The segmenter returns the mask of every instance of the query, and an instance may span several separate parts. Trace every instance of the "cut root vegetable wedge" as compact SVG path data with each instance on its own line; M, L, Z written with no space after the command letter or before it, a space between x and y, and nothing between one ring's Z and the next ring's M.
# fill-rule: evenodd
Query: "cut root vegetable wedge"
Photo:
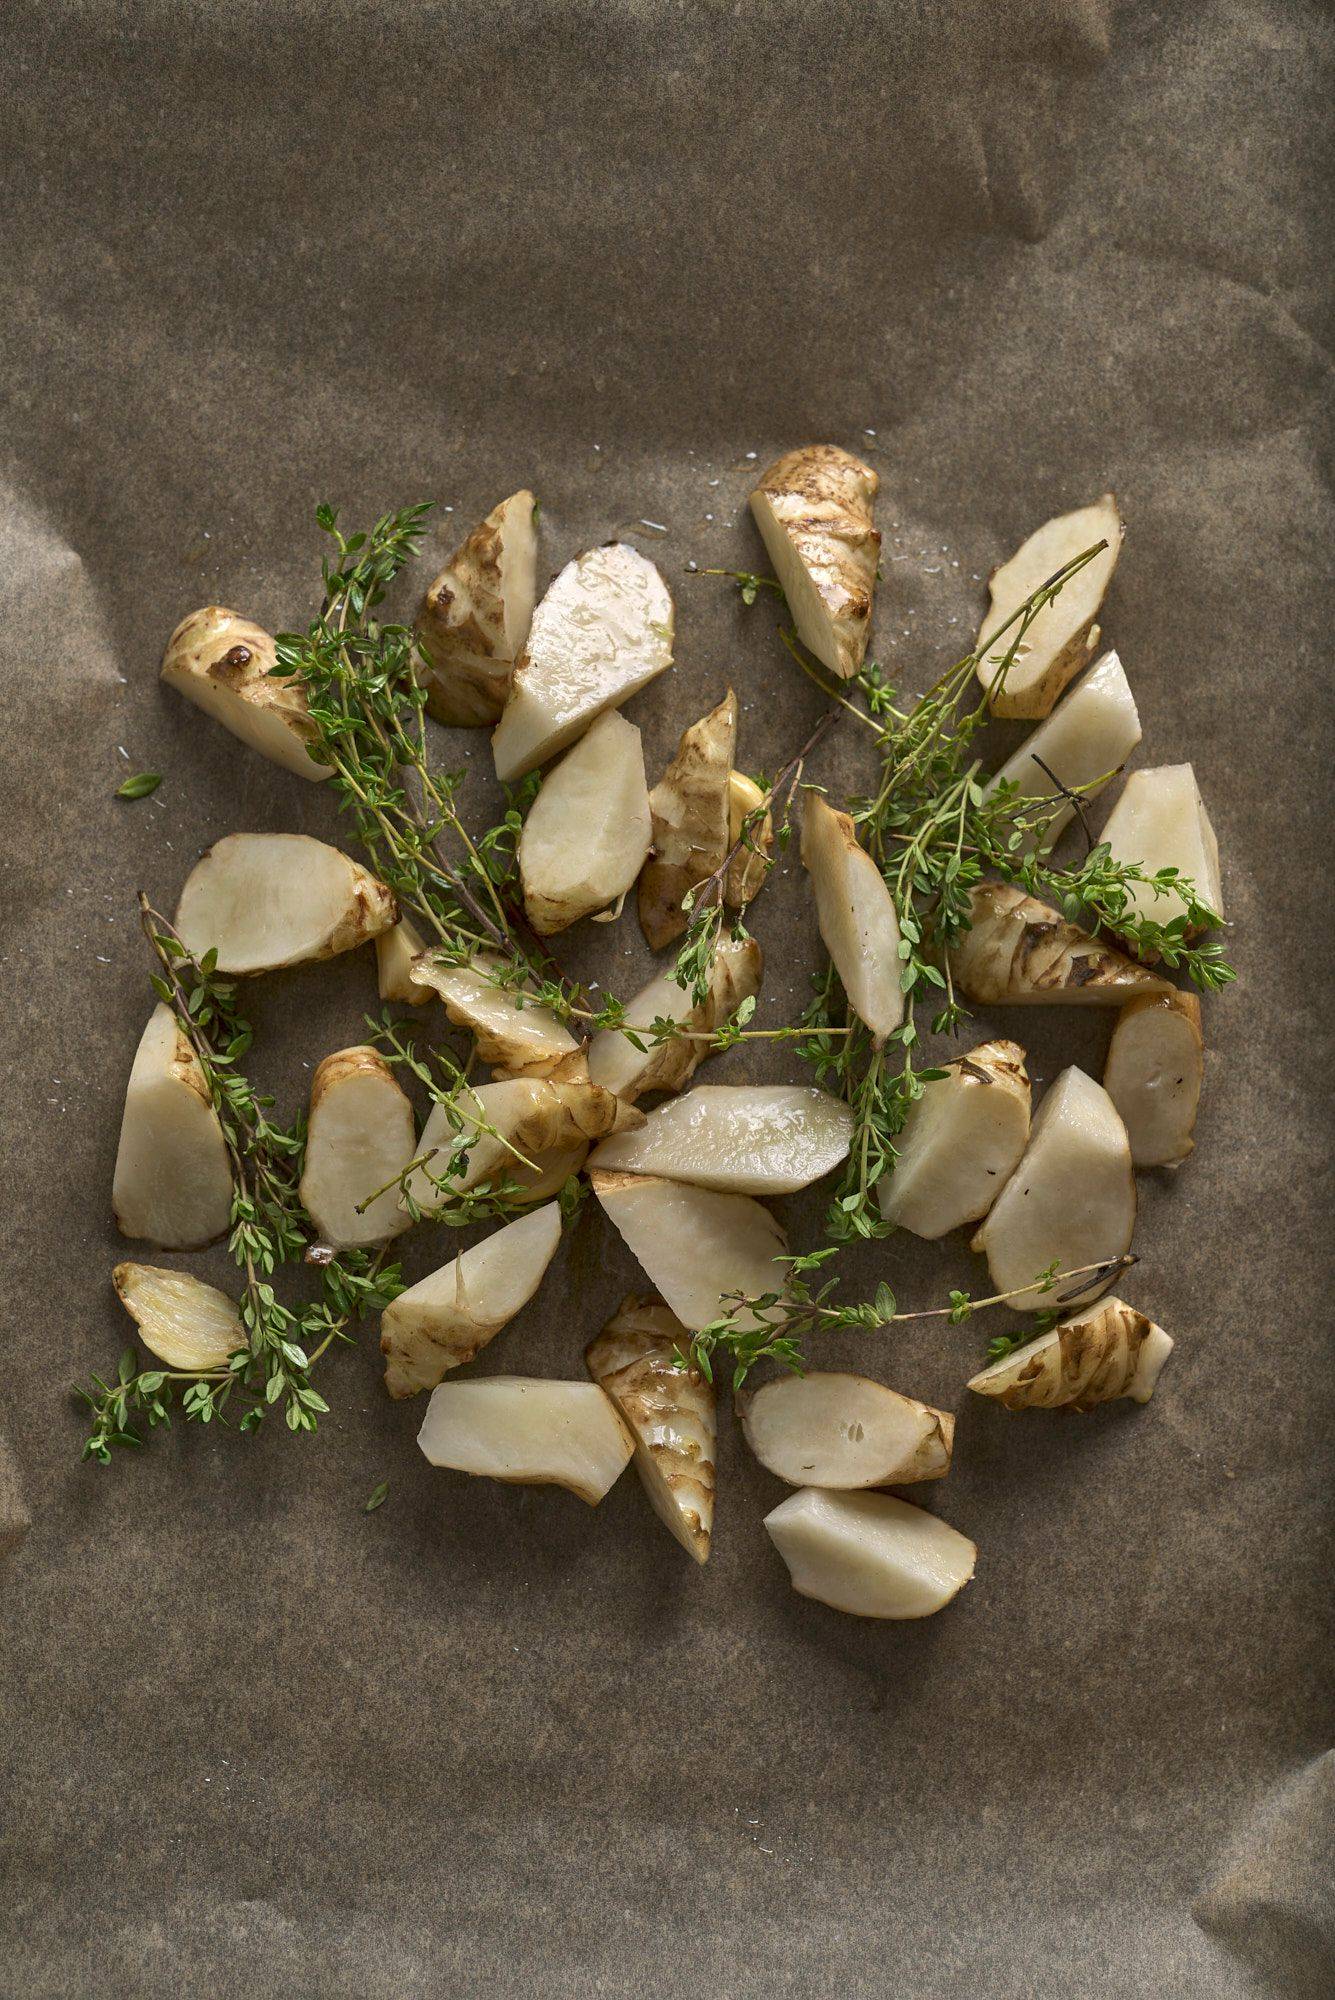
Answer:
M185 1273L132 1262L117 1264L112 1278L121 1301L137 1325L143 1344L170 1369L201 1371L225 1367L231 1354L248 1343L237 1305L227 1294Z
M893 898L871 856L859 845L851 817L829 806L824 797L809 792L804 803L801 854L813 884L820 932L852 1006L879 1044L902 1023L904 1012L899 928Z
M634 883L649 851L652 830L640 731L613 710L600 716L548 774L529 812L518 845L518 862L526 911L532 928L542 936L557 933L582 917L616 903Z
M1193 1132L1203 1078L1203 1051L1200 1004L1194 994L1175 991L1132 1001L1119 1014L1108 1051L1103 1082L1127 1129L1133 1163L1138 1168L1179 1165L1194 1148Z
M1196 899L1221 920L1223 913L1217 840L1190 763L1138 771L1130 775L1102 831L1114 861L1137 864L1150 875L1169 868L1193 886ZM1187 906L1181 895L1172 891L1158 896L1148 884L1131 884L1130 910L1161 927L1183 915ZM1207 927L1199 922L1188 927L1198 931Z
M425 664L422 671L428 710L437 720L456 727L494 724L503 710L515 661L529 636L536 591L536 539L534 495L523 488L499 504L469 535L426 592L414 629Z
M924 1238L934 1239L986 1215L1023 1154L1030 1130L1030 1088L1023 1049L1015 1042L1001 1040L984 1043L948 1065L944 1078L925 1084L922 1096L911 1105L902 1133L895 1141L897 1158L894 1169L876 1184L883 1218Z
M258 753L304 779L318 782L331 776L331 765L317 762L308 752L317 734L310 717L304 683L296 676L271 677L277 659L274 637L252 622L222 607L208 606L189 615L172 631L160 669L162 679Z
M880 1493L830 1491L808 1487L790 1496L765 1517L765 1526L788 1568L794 1589L800 1594L852 1615L893 1619L921 1618L941 1610L973 1576L977 1557L976 1545L938 1518L906 1502Z
M682 906L683 898L722 866L728 850L729 784L736 744L737 700L731 687L722 702L682 734L676 754L649 796L652 819L652 854L641 874L638 893L639 916L646 939L655 950L663 947L685 931L689 916Z
M868 465L838 447L817 445L790 450L768 467L750 498L751 508L802 642L832 673L847 679L859 669L865 656L881 539L873 524L873 503L878 487L877 475Z
M479 1059L507 1075L559 1076L573 1080L587 1071L581 1045L553 1013L511 985L498 983L508 970L500 959L481 953L468 965L446 963L429 952L414 962L412 981L440 996L450 1020L474 1034Z
M1060 703L997 772L986 788L990 795L1003 783L1015 785L1019 799L1055 802L1044 829L1024 835L1023 852L1053 844L1075 813L1074 803L1061 797L1062 787L1088 801L1096 798L1106 782L1120 769L1142 737L1139 718L1127 679L1116 651L1109 651L1063 698Z
M999 1401L1012 1410L1061 1407L1084 1412L1101 1403L1122 1398L1148 1403L1173 1343L1164 1330L1117 1297L1102 1299L971 1378L968 1389Z
M847 1156L852 1127L852 1111L844 1101L811 1085L703 1086L651 1110L636 1130L624 1130L604 1140L592 1154L591 1166L608 1170L658 1175L728 1192L758 1195L791 1194L827 1174Z
M982 653L977 672L997 716L1038 718L1048 715L1064 689L1086 663L1098 642L1097 617L1116 565L1124 532L1114 495L1108 493L1094 504L1048 521L1024 542L1014 556L994 572L990 580L991 603L978 634L977 650ZM1057 596L1032 621L999 687L1003 665L1020 628L1018 621L1001 630L1023 604L1064 566L1105 539L1108 546L1066 582ZM983 651L995 633L996 646Z
M676 1091L689 1079L700 1062L713 1052L709 1036L736 1013L743 1001L759 993L764 963L759 944L750 937L742 940L722 939L716 948L705 999L693 1004L690 992L666 973L651 981L626 1007L624 1020L630 1031L641 1031L639 1049L623 1029L601 1029L589 1044L588 1065L591 1078L630 1103L647 1091ZM644 1033L658 1020L680 1023L683 1032L656 1043Z
M428 1217L470 1189L509 1180L536 1199L554 1171L565 1166L559 1185L580 1165L590 1142L643 1123L644 1115L611 1092L588 1081L558 1084L542 1078L520 1078L461 1088L455 1099L434 1104L418 1143L416 1156L425 1162L405 1183L404 1202Z
M120 1233L175 1250L199 1248L221 1237L230 1227L233 1185L224 1134L200 1065L171 1008L160 1003L150 1017L136 1052L127 1088L113 1181L113 1208Z
M955 1418L865 1377L832 1371L782 1377L738 1398L743 1430L751 1450L765 1468L794 1487L816 1485L826 1489L854 1489L914 1483L943 1477L950 1469Z
M304 835L239 833L224 837L207 850L185 881L174 924L188 950L197 958L216 948L219 973L253 974L342 954L385 932L397 922L398 912L393 892L340 850Z
M785 1235L775 1218L754 1199L668 1180L594 1169L588 1176L601 1206L673 1313L689 1330L698 1330L734 1307L734 1296L750 1299L785 1292L789 1267L780 1260L788 1251ZM738 1313L739 1322L746 1325L754 1317L743 1310Z
M506 704L492 739L498 778L509 784L569 745L605 709L618 706L671 665L674 617L671 596L654 565L628 545L615 543L580 554L560 572L535 611L528 640L516 663Z
M400 918L398 923L375 938L379 997L383 1000L416 1005L425 1004L432 997L430 991L412 979L412 963L425 949L424 941L408 918Z
M521 1377L495 1377L484 1380L447 1383L435 1389L417 1441L431 1464L509 1483L559 1485L595 1506L616 1481L633 1455L634 1439L610 1398L594 1384Z
M730 862L725 879L724 901L731 908L744 909L756 896L768 877L773 839L772 817L767 808L768 794L754 779L735 769L729 773L728 810L728 850L744 839L744 844Z
M715 1388L694 1368L676 1368L673 1358L688 1347L690 1334L662 1303L628 1298L586 1351L586 1363L593 1378L610 1397L634 1436L636 1468L655 1512L691 1556L702 1565L709 1556L715 1493Z
M436 1385L448 1371L470 1362L535 1295L558 1246L561 1234L559 1205L551 1203L511 1222L401 1294L385 1308L381 1322L381 1350L386 1358L385 1383L390 1395L400 1399Z
M991 882L977 885L971 896L971 927L949 953L953 980L965 997L980 1004L1020 1005L1039 1004L1119 1006L1138 994L1171 991L1168 981L1112 946L1104 943L1013 885Z
M1006 1301L1014 1311L1035 1311L1094 1298L1107 1289L1131 1243L1136 1213L1136 1190L1127 1133L1107 1092L1077 1067L1070 1067L1047 1089L1033 1122L1029 1145L974 1240L973 1247L986 1253L996 1291L1016 1294ZM1045 1289L1030 1283L1055 1263L1058 1267L1057 1285ZM1064 1282L1059 1273L1103 1266L1085 1278Z
M331 1054L319 1064L312 1081L305 1163L300 1185L301 1198L324 1241L336 1247L363 1247L384 1241L410 1226L410 1217L400 1208L397 1178L416 1156L412 1106L382 1058L369 1046L355 1046Z

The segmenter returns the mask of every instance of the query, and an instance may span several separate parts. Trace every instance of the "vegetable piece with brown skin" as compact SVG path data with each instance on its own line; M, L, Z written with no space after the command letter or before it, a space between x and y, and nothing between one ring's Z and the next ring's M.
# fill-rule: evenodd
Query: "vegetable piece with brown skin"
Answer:
M865 656L881 538L873 523L873 503L879 484L875 471L851 454L835 446L813 445L789 451L765 469L749 503L802 642L834 675L847 679L858 671Z
M469 535L428 589L414 627L424 664L421 671L429 713L446 725L473 727L493 725L503 710L515 662L528 638L536 594L535 500L531 491L523 488L500 503Z
M1124 1007L1115 1024L1102 1080L1127 1129L1133 1163L1138 1168L1177 1167L1194 1148L1193 1131L1203 1078L1203 1050L1200 1003L1193 993L1176 991L1134 999Z
M730 851L745 836L744 843L729 863L724 884L724 902L730 908L743 909L754 899L768 878L774 837L771 813L766 809L768 794L754 779L735 769L729 775L728 802L728 847Z
M578 1169L591 1142L644 1123L644 1114L609 1091L587 1080L566 1083L526 1076L461 1089L453 1106L440 1102L433 1107L417 1145L416 1157L423 1159L434 1150L437 1156L407 1179L406 1193L427 1216L469 1190L500 1181L513 1181L532 1198L554 1191L547 1185L552 1171L564 1164L561 1182ZM448 1179L448 1192L434 1184L445 1177L451 1153L461 1140L466 1144L467 1164ZM578 1152L574 1167L568 1162Z
M1148 1402L1173 1343L1164 1330L1117 1297L1103 1298L975 1375L966 1386L977 1394L997 1400L1012 1411L1035 1408L1066 1408L1083 1413L1102 1403L1125 1397L1143 1403Z
M752 938L737 940L725 937L717 945L704 1001L693 1003L689 991L667 974L659 975L627 1004L623 1023L631 1032L648 1029L656 1018L680 1022L682 1032L655 1044L646 1039L638 1050L622 1027L599 1030L588 1045L589 1076L630 1103L649 1091L675 1091L688 1081L700 1063L714 1052L709 1036L736 1013L742 1001L757 995L762 981L763 958L759 944Z
M715 1392L696 1368L677 1368L674 1357L689 1350L690 1334L661 1302L628 1297L585 1353L591 1376L610 1397L635 1437L635 1464L654 1511L696 1562L703 1564L709 1556L715 1493Z
M990 578L991 604L979 630L977 678L991 692L1019 628L1007 622L1046 581L1087 550L1105 540L1109 546L1066 581L1059 593L1034 618L999 686L990 695L990 708L999 717L1042 718L1050 712L1065 688L1090 658L1098 642L1097 616L1118 560L1123 532L1115 496L1109 492L1092 505L1052 519L1036 530ZM987 646L994 633L998 635L995 647Z
M910 1106L903 1130L895 1141L896 1165L876 1186L884 1219L927 1239L937 1239L958 1226L984 1218L1022 1157L1030 1130L1030 1085L1023 1048L1011 1041L995 1040L980 1045L950 1063L943 1078L925 1083L922 1095Z
M425 943L409 919L403 916L393 928L378 935L375 940L379 997L383 1000L423 1006L432 996L428 989L415 983L412 978L412 963L425 949Z
M505 963L493 955L479 953L470 964L449 963L429 950L413 962L412 982L440 996L450 1021L473 1032L479 1059L492 1066L498 1076L555 1076L572 1081L588 1074L583 1048L555 1014L512 985L500 982Z
M386 1358L385 1381L388 1393L397 1400L435 1386L447 1372L471 1361L535 1295L560 1242L560 1208L554 1202L508 1223L398 1296L382 1312L380 1349Z
M314 760L307 748L318 736L309 714L305 688L299 676L272 676L276 661L275 638L251 621L218 605L192 612L177 625L168 642L160 671L163 680L261 755L304 780L320 781L331 776L331 765Z
M174 925L189 953L198 960L214 948L219 973L250 975L341 955L380 935L399 921L396 899L387 886L337 848L303 835L235 833L219 840L201 856L183 886Z
M1119 1006L1134 995L1170 991L1169 982L1109 944L1104 943L1012 884L985 881L972 889L971 926L949 952L953 981L966 998L980 1004L1012 1005L1049 1004Z
M871 1379L846 1373L814 1371L804 1375L785 1375L738 1396L737 1405L746 1441L762 1466L791 1485L847 1490L906 1484L941 1478L950 1470L955 1418Z
M415 1157L415 1128L411 1104L388 1066L372 1047L357 1045L331 1054L320 1063L312 1080L305 1160L299 1196L325 1242L340 1248L367 1247L387 1240L410 1226L411 1218L398 1207L398 1186L390 1185Z
M737 699L730 687L721 703L682 733L676 754L648 796L652 820L652 852L641 873L638 894L639 915L644 934L652 949L662 948L684 932L689 920L681 899L721 867L729 847L729 790L737 727Z

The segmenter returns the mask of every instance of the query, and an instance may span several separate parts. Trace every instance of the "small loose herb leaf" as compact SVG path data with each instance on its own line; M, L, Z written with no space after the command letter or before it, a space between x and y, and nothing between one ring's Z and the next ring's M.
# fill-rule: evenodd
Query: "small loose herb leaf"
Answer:
M115 796L121 799L133 801L147 797L157 790L162 781L161 773L144 772L127 777L116 789Z

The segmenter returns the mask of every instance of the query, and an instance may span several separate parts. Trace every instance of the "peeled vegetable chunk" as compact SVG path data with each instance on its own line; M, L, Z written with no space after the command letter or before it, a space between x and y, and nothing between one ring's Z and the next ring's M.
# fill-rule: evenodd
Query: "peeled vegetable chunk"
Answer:
M685 1032L655 1044L641 1036L645 1046L637 1049L624 1029L601 1029L589 1042L588 1063L590 1078L630 1102L647 1092L676 1090L689 1079L701 1061L714 1052L709 1036L722 1024L734 1016L742 1002L759 992L763 968L761 948L753 938L737 941L724 937L716 947L705 1000L695 1005L688 990L666 973L652 980L626 1007L624 1021L629 1030L647 1030L656 1019L678 1021Z
M851 1005L871 1031L878 1047L904 1020L904 996L901 984L900 932L893 898L871 856L858 844L852 819L814 792L807 795L803 810L801 857L813 881L819 929Z
M418 1005L424 1004L432 997L429 990L413 981L412 963L427 947L410 920L402 916L396 925L376 936L375 943L379 997L383 1000Z
M1136 1192L1127 1133L1107 1092L1074 1065L1062 1072L1043 1097L1032 1125L1029 1146L973 1241L973 1249L985 1252L996 1291L1017 1294L1006 1302L1014 1311L1033 1311L1095 1298L1113 1280L1114 1269L1067 1283L1059 1275L1094 1265L1114 1264L1129 1250L1136 1216ZM1046 1291L1030 1283L1055 1262L1060 1267L1056 1287Z
M865 1377L832 1371L781 1377L738 1399L743 1430L751 1450L766 1469L793 1486L818 1485L824 1489L854 1489L912 1483L943 1477L950 1469L955 1418Z
M772 817L767 809L761 817L753 817L767 806L768 794L755 780L735 768L729 774L727 842L730 850L745 835L744 844L730 862L724 883L724 901L729 908L744 909L756 896L768 877L773 839Z
M656 1175L734 1193L775 1195L793 1192L826 1175L848 1155L853 1113L844 1101L812 1085L703 1086L651 1110L638 1128L604 1139L591 1156L592 1167Z
M417 1145L416 1157L424 1160L434 1151L437 1156L407 1178L403 1200L429 1216L468 1190L487 1182L513 1181L536 1199L538 1187L548 1194L551 1171L565 1164L558 1187L581 1163L591 1141L642 1123L644 1115L612 1093L586 1080L564 1083L538 1078L518 1078L462 1088L453 1104L435 1103ZM448 1179L448 1192L435 1184Z
M1088 801L1096 797L1110 777L1119 771L1141 738L1139 716L1117 652L1109 651L1063 698L1053 711L998 771L985 789L990 793L1004 782L1017 785L1019 798L1045 801L1059 797L1059 783ZM1040 840L1027 835L1024 849L1053 844L1074 815L1074 805L1065 800L1055 807Z
M504 711L492 738L497 777L511 783L564 748L603 710L618 706L671 665L674 615L671 597L655 566L630 546L615 543L580 554L560 572L535 611L528 639L516 663Z
M521 1377L497 1377L441 1385L434 1391L417 1441L431 1464L510 1483L560 1485L591 1505L597 1505L633 1456L634 1439L610 1398L594 1384Z
M222 1236L230 1226L233 1184L224 1135L200 1064L169 1006L160 1003L154 1010L139 1042L128 1082L113 1181L113 1206L118 1228L124 1236L145 1239L165 1249L198 1249Z
M616 903L636 879L650 848L651 821L640 731L613 710L602 715L551 770L529 812L518 844L518 861L526 911L532 928L542 936L557 933L584 916Z
M694 1560L703 1565L709 1556L715 1493L715 1388L694 1368L678 1369L673 1356L686 1350L691 1335L663 1304L628 1298L586 1351L586 1363L594 1380L609 1395L634 1436L636 1468L655 1512Z
M1196 898L1222 920L1223 913L1217 840L1190 763L1138 771L1130 775L1102 831L1115 861L1138 864L1149 874L1171 867L1194 887ZM1131 885L1129 910L1156 924L1167 925L1187 908L1181 896L1171 892L1160 897L1147 885Z
M879 482L873 469L838 447L818 445L790 450L767 468L749 502L802 643L834 674L846 679L858 671L865 655L881 539L873 524L872 508Z
M413 982L439 995L452 1022L474 1033L478 1057L501 1074L575 1077L586 1070L581 1045L553 1013L514 985L496 983L506 969L499 958L481 953L469 964L449 964L428 952L414 962Z
M639 916L644 934L652 949L661 948L686 931L688 916L681 899L721 867L728 851L729 791L737 728L737 699L730 687L723 701L681 735L678 750L649 797L652 820L652 854L641 874L638 895Z
M428 711L443 724L468 727L494 724L504 706L514 665L529 635L536 593L536 536L534 495L523 488L500 503L467 537L426 593L414 627L425 663L422 672Z
M787 1239L775 1218L754 1199L667 1180L593 1169L588 1177L601 1206L673 1313L689 1330L699 1330L721 1315L725 1295L739 1294L748 1299L785 1291L789 1267L778 1260L787 1252ZM738 1320L745 1325L751 1316L741 1312Z
M558 1246L561 1230L559 1206L554 1201L509 1223L399 1295L385 1308L381 1322L381 1350L386 1358L385 1381L389 1395L400 1399L436 1385L445 1373L472 1360L535 1295Z
M1126 1125L1134 1167L1177 1166L1194 1149L1193 1131L1203 1078L1203 1049L1199 1000L1191 993L1175 991L1130 1001L1117 1017L1104 1070L1103 1084Z
M1136 994L1170 991L1169 982L1112 946L1103 943L1011 884L979 883L971 896L972 926L949 953L954 982L965 997L978 1003L1013 1005L1044 1004L1119 1006Z
M224 837L206 851L185 881L174 924L188 950L197 958L215 947L220 973L253 974L342 954L375 937L397 923L398 913L394 895L385 885L336 848L303 835L239 833Z
M231 1354L248 1342L236 1303L223 1292L183 1272L125 1261L114 1268L113 1281L122 1303L136 1323L144 1345L169 1368L193 1371L225 1367Z
M1048 715L1064 688L1084 666L1097 645L1098 631L1095 621L1115 569L1124 532L1114 494L1107 493L1096 503L1050 520L1027 539L1013 557L994 572L990 580L991 603L978 634L977 649L981 654L995 633L998 641L980 660L976 675L984 688L990 690L993 713L1006 717L1040 717ZM1065 565L1103 539L1109 546L1066 582L1057 596L1032 621L1001 686L995 685L1019 628L1018 620L1001 633L1000 628L1039 589Z
M922 1096L912 1105L897 1144L895 1168L876 1184L883 1218L931 1240L985 1216L1024 1152L1030 1130L1030 1087L1022 1048L1012 1041L986 1042L948 1065L945 1078L925 1084Z
M865 1617L904 1619L926 1617L942 1609L973 1576L977 1555L976 1545L944 1522L907 1502L879 1493L829 1491L808 1487L790 1496L765 1517L765 1526L789 1570L795 1591L838 1610Z
M300 1197L325 1242L337 1247L364 1247L382 1242L410 1227L411 1218L399 1208L399 1187L391 1185L416 1156L412 1106L384 1060L369 1046L354 1046L327 1056L319 1065L312 1080L305 1164L300 1184Z
M972 1377L967 1386L976 1393L999 1400L1010 1410L1063 1407L1085 1412L1099 1404L1124 1397L1146 1404L1173 1343L1164 1330L1118 1298L1102 1299Z
M304 685L298 676L269 677L277 662L274 637L252 622L222 607L210 606L189 614L172 632L162 662L161 679L263 756L302 778L317 782L330 777L332 766L315 761L307 748L318 736L311 720Z

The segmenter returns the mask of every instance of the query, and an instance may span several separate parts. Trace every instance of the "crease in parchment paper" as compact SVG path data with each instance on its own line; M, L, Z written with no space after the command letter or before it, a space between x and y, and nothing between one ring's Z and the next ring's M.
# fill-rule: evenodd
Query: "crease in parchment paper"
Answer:
M1323 1964L1335 1988L1335 1750L1330 1750L1268 1789L1231 1830L1221 1853L1191 1905L1195 1921L1259 1979L1263 1991L1277 1995L1307 1990L1302 1982Z

